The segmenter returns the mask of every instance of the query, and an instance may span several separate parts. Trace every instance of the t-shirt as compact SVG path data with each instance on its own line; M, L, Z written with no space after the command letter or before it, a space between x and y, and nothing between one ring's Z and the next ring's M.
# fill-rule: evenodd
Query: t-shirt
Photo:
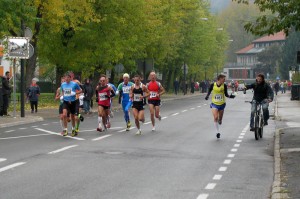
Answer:
M127 83L129 84L125 84L123 81L122 83L120 83L118 87L118 91L122 91L122 102L126 102L125 103L129 101L130 100L129 95L132 85L134 85L134 83L130 82Z
M76 93L76 90L80 90L80 88L78 84L74 82L70 81L72 82L67 83L67 82L62 83L61 87L63 95L63 100L66 101L75 101L76 97L75 96L77 95L73 93Z

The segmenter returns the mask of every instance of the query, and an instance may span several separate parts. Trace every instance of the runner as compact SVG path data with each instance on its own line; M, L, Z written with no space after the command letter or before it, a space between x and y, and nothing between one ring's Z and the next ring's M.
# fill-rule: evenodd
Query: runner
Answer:
M113 87L108 86L106 77L105 75L101 75L100 78L99 83L96 88L96 101L98 104L98 126L97 131L101 132L106 130L107 129L106 124L107 124L107 120L109 113L110 102L110 98L114 96L115 94L113 89L111 88Z
M62 134L64 129L64 124L63 109L63 96L62 92L61 87L59 87L56 92L55 100L60 100L59 110L60 122L62 129ZM65 81L64 77L61 77L61 84L65 82Z
M78 84L72 81L71 80L71 76L70 72L67 72L65 75L65 82L61 84L61 88L63 95L63 109L64 125L64 129L62 133L63 136L67 136L68 134L67 125L68 119L67 115L68 111L69 111L71 115L72 127L72 132L71 136L77 136L78 134L79 133L75 131L75 123L76 103L76 96L74 95L81 93L82 91Z
M217 78L217 82L211 84L208 91L207 95L204 100L208 100L209 96L211 93L212 91L212 102L210 106L211 107L215 125L217 131L216 136L217 138L221 138L220 137L219 125L221 125L225 107L226 105L226 101L225 96L229 98L235 98L235 97L232 93L229 97L228 92L227 86L228 85L224 84L226 76L222 74L219 74Z
M117 93L118 93L121 95L122 99L121 101L124 114L124 118L126 123L126 131L129 131L131 126L129 113L129 109L131 106L132 102L129 97L129 93L131 88L133 84L132 82L129 82L129 76L126 72L123 76L123 82L118 85Z
M80 112L80 103L79 98L80 94L76 94L76 98L75 103L76 101L75 117L75 130L77 135L79 133L79 129L80 121L83 121L84 119ZM78 77L75 77L73 72L71 70L71 77L72 81L76 83L82 88L82 86L79 80L78 81Z
M264 118L264 125L268 125L269 113L268 107L270 102L272 102L274 97L274 93L272 89L269 84L265 82L265 79L263 74L258 74L256 78L256 82L245 87L245 90L249 89L253 89L254 93L252 101L250 121L250 131L254 131L254 114L256 106L256 103L262 103L263 114Z
M141 135L142 133L140 126L140 121L144 123L145 120L144 115L144 98L148 97L148 93L147 89L145 85L141 83L141 78L139 75L135 75L134 79L135 83L131 88L130 93L130 97L133 102L132 108L133 110L133 114L135 119L135 123L138 130L136 134L137 135ZM147 93L145 96L144 93Z
M151 118L152 126L152 131L155 131L155 120L154 115L155 113L155 117L159 119L160 122L161 120L160 112L160 108L161 100L160 99L161 95L166 91L158 81L156 81L156 76L155 72L151 72L150 75L150 79L151 81L146 86L149 92L148 102Z
M113 97L111 97L110 100L109 115L107 118L107 128L110 128L111 127L110 118L113 118L114 115L112 109ZM107 78L107 83L114 91L116 94L117 89L114 84L113 84L109 82L109 78Z

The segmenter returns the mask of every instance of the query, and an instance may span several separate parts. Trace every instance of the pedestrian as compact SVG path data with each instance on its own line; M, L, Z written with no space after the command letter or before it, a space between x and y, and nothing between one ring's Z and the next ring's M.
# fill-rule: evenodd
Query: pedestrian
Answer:
M174 87L174 91L175 95L177 95L179 90L179 83L178 78L176 78L173 85Z
M12 87L10 80L11 80L10 73L9 71L6 71L5 76L6 79L8 84L9 90L7 95L7 99L4 100L7 100L5 105L7 108L8 110L10 103L11 99Z
M276 93L276 96L279 91L279 86L280 88L279 83L279 82L278 79L274 85L275 95Z
M2 84L3 79L2 81L3 77L1 75L0 78L0 116L3 116L3 82Z
M101 132L106 130L107 128L107 119L109 115L110 99L112 97L115 95L113 88L108 85L107 82L108 81L105 75L101 75L99 81L99 83L96 88L96 101L98 104L98 124L97 131Z
M40 95L40 87L36 84L37 80L37 78L33 78L32 81L31 85L30 86L27 90L27 98L30 102L31 109L31 113L37 113L38 109L37 106L38 108L38 99Z
M194 94L195 88L195 83L193 79L190 84L191 90L191 94Z
M212 102L210 106L211 110L212 108L213 119L214 117L214 122L216 129L216 137L219 139L221 134L219 130L219 125L221 125L226 104L226 100L225 97L231 98L235 98L235 96L231 94L229 97L228 93L228 89L226 84L224 84L226 76L222 74L221 74L217 76L217 81L211 84L209 88L208 92L205 98L205 100L208 100L210 94L212 93Z
M117 92L121 97L120 101L118 102L122 104L122 108L124 113L124 117L126 124L126 131L129 131L131 126L130 120L129 109L131 107L132 103L129 96L130 90L133 84L133 83L129 81L129 74L125 73L123 76L123 82L118 85Z
M142 133L140 125L140 122L144 123L145 119L144 114L144 98L145 98L150 95L149 94L148 91L146 87L142 82L141 84L141 78L139 75L135 75L134 80L135 80L135 84L131 87L130 93L130 97L133 102L132 108L133 112L133 115L135 119L135 123L138 130L136 133L136 135L141 135Z
M6 116L11 116L8 114L9 98L11 93L11 89L9 85L9 78L8 80L6 76L0 78L3 80L0 82L2 85L2 111L1 115ZM7 75L7 72L6 73Z
M90 110L91 106L90 106L92 99L92 98L94 94L93 88L89 78L88 78L86 79L85 79L83 87L84 99L83 104L84 102L84 110L85 114L90 114Z
M68 134L67 124L68 122L68 112L70 113L71 117L72 127L72 131L71 136L73 137L78 135L78 133L75 129L75 124L76 104L76 94L80 94L82 91L82 90L78 84L72 81L72 72L66 72L65 77L65 82L61 84L61 88L63 96L63 109L64 125L64 129L62 133L63 136L67 136Z
M150 75L150 81L146 86L149 92L148 103L151 117L152 127L152 131L155 131L155 120L154 116L160 121L161 121L160 108L161 100L161 96L165 91L165 90L161 84L160 82L156 81L156 76L155 72L151 72Z

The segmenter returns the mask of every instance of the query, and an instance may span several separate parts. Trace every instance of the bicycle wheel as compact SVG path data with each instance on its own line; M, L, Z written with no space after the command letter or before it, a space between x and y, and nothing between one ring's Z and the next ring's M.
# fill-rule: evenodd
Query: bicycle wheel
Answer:
M255 130L254 131L256 141L257 140L259 139L259 128L260 130L259 125L259 117L257 116L255 116L255 120L254 125Z
M259 135L261 139L263 136L263 132L264 122L262 118L261 119L259 130Z

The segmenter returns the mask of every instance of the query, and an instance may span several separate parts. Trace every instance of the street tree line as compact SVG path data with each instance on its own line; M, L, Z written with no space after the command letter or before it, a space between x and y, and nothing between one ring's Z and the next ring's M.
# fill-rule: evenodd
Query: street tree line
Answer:
M171 83L175 77L183 77L181 68L184 63L189 66L188 79L204 79L204 71L207 72L207 77L212 78L217 69L222 67L225 61L225 56L224 52L228 44L229 39L226 31L218 31L220 26L216 17L210 14L209 5L206 0L181 0L177 1L165 0L128 0L124 1L116 0L88 0L84 1L62 0L0 0L0 38L7 36L21 36L21 21L34 32L31 43L35 49L35 54L26 62L26 81L29 85L37 65L43 71L56 69L57 79L65 71L70 70L81 73L83 77L92 76L96 73L104 73L106 69L113 69L116 64L123 63L126 72L135 72L137 60L143 60L149 58L153 59L155 68L163 74L164 82L167 88L171 88Z

